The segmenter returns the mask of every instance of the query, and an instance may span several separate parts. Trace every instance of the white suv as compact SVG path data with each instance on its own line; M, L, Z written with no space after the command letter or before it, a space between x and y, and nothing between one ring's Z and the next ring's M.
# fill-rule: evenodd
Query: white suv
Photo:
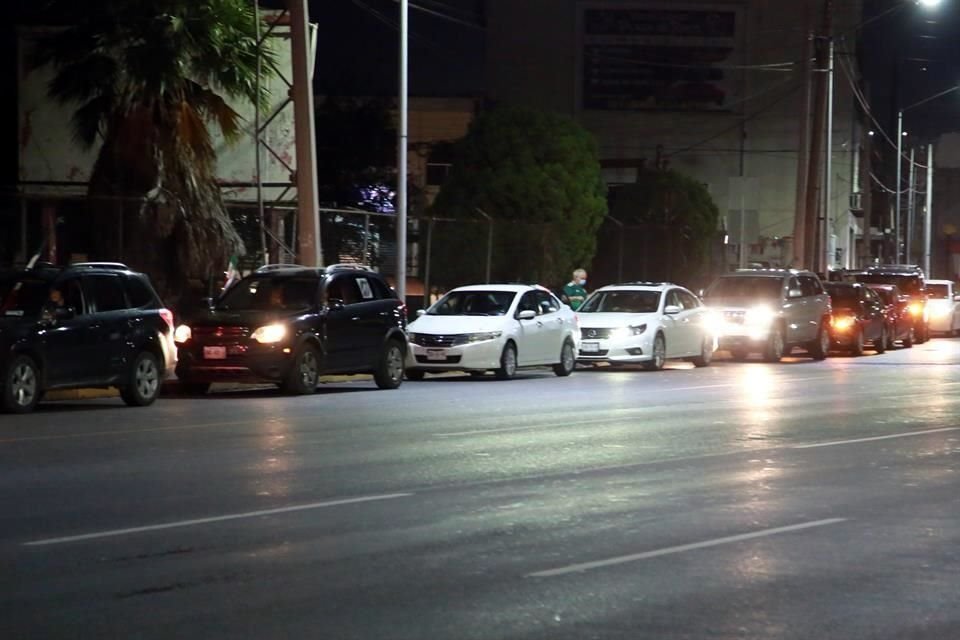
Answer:
M960 329L960 298L957 294L953 280L927 280L926 284L928 301L927 306L929 317L929 331L953 336L957 334Z
M593 292L578 310L581 332L581 342L578 361L582 363L607 362L613 364L640 363L648 370L661 370L668 358L689 358L697 367L710 365L716 345L716 340L707 321L706 309L692 292L682 287L668 283L628 283L604 287Z

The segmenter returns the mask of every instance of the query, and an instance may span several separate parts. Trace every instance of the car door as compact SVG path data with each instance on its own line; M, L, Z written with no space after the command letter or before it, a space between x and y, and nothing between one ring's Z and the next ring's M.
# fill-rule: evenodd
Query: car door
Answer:
M51 386L74 384L91 383L102 377L103 373L97 362L101 360L99 353L99 328L95 318L90 312L79 278L71 278L54 284L63 294L66 308L71 315L67 317L45 319L41 325L40 334L45 366L46 383Z
M688 352L690 339L689 332L689 318L685 316L685 311L676 289L669 289L664 299L664 311L663 318L664 336L666 343L667 357L678 357ZM680 309L674 313L667 313L668 308Z
M697 298L687 290L677 290L677 295L684 309L683 314L683 325L685 336L685 355L699 355L702 350L702 346L706 331L705 322L706 317L705 310Z
M566 333L566 328L559 301L548 292L539 290L535 292L540 313L539 318L542 323L541 329L543 336L546 362L551 363L559 362L562 348Z
M99 348L95 357L91 361L91 365L95 364L98 371L98 379L112 379L124 372L128 355L127 339L131 331L130 318L123 280L119 274L85 274L81 280L85 297L90 303L93 325L99 344Z
M865 338L868 340L878 339L882 333L885 324L884 317L884 308L882 302L875 292L866 287L861 287L860 293L862 306L865 319L867 320L868 326L865 332Z
M828 296L817 277L810 275L800 275L799 280L804 302L803 311L803 323L802 331L798 336L798 341L811 341L816 339Z
M543 322L539 310L537 291L531 290L523 294L518 303L515 316L520 326L518 338L518 365L525 366L544 363L547 359L547 340ZM532 319L522 320L517 317L523 311L534 311L537 315Z
M329 278L325 285L323 294L324 312L324 343L326 351L324 369L331 371L342 371L349 367L355 359L355 354L363 342L362 331L359 325L359 316L354 315L354 305L359 302L358 288L350 279L350 274L338 274Z
M375 277L361 273L349 275L349 279L356 290L354 294L358 301L353 304L352 312L358 327L358 354L363 362L374 364L379 360L383 343L387 330L387 325L390 313L393 309L394 303L384 298L381 284L376 281Z

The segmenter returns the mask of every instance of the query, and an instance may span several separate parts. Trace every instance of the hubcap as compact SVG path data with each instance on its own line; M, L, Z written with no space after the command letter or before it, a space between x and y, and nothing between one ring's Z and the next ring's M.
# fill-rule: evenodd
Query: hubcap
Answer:
M31 404L36 394L37 384L36 377L32 368L26 364L20 364L14 369L11 380L11 388L14 400L18 406L26 407Z
M313 352L308 350L304 352L301 358L300 367L301 380L304 386L316 385L318 370L316 357Z
M820 339L821 347L822 352L825 354L829 351L830 341L829 335L825 330L821 330L821 335Z
M159 383L159 378L156 366L152 360L148 358L143 358L137 366L136 377L136 383L138 391L141 397L147 398L151 397L157 390Z
M562 352L562 365L565 370L571 370L574 365L574 359L573 350L569 343L565 343Z
M774 336L774 341L773 345L774 349L774 356L782 356L784 348L783 345L783 337L779 331L775 331Z
M654 349L654 360L657 368L663 367L665 360L665 344L663 338L658 336L656 339Z
M391 381L396 381L401 379L403 375L403 359L401 351L399 347L392 345L388 350L386 360L386 367L387 373Z
M516 356L515 351L511 348L506 348L504 355L504 369L507 374L512 376L515 372L516 368Z

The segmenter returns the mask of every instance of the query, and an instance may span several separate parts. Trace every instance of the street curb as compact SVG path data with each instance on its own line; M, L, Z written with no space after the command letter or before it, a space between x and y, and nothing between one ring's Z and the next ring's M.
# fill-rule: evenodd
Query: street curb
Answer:
M45 401L68 401L113 398L119 397L119 390L113 386L109 388L87 388L49 391L44 396ZM368 374L354 374L352 375L341 375L321 376L319 380L320 384L367 381L373 380L372 376ZM237 383L215 383L212 387L212 392L225 392L249 390L264 387L264 383L241 384ZM180 387L176 378L164 381L161 392L161 397L173 397L186 395Z

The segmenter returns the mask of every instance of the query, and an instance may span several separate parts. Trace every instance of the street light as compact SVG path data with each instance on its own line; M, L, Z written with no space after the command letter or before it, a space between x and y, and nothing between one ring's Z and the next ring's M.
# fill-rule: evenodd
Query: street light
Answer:
M917 0L917 4L924 7L929 8L934 8L938 6L941 2L941 0Z
M896 182L894 191L896 199L895 216L895 252L896 262L900 262L901 228L901 183L902 179L903 139L907 134L903 130L903 116L906 111L922 105L956 91L960 89L960 85L947 89L930 96L908 106L899 109L897 121L897 159ZM934 6L939 0L925 0L925 6ZM925 247L926 254L929 254L929 243ZM928 172L933 171L932 163L928 167ZM926 216L930 216L929 209ZM931 197L928 193L928 202Z

